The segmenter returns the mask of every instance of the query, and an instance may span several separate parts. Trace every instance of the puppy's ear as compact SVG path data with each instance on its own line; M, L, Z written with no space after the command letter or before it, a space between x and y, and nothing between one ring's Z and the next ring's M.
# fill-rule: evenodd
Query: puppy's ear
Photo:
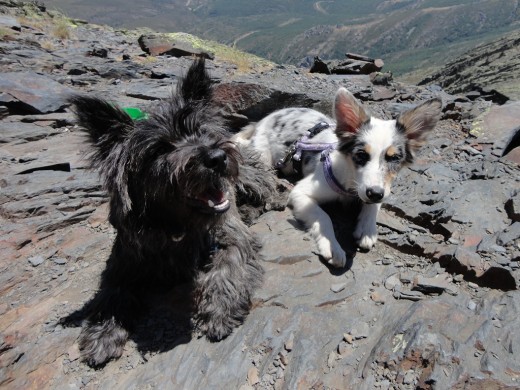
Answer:
M404 133L408 140L409 147L412 154L417 151L420 147L424 145L428 133L434 129L441 115L442 109L442 101L438 97L427 101L412 109L405 112L399 116L396 122L398 131Z
M335 97L334 108L335 117L337 122L336 133L339 138L349 137L351 135L356 133L362 125L366 123L370 120L370 116L367 114L362 106L354 96L345 88L340 88L337 92Z
M178 91L185 101L190 102L196 101L205 102L210 99L212 90L211 83L211 79L206 71L204 58L199 58L193 62L183 80L181 80L178 86Z
M69 102L74 105L73 110L77 118L78 124L86 130L91 142L96 147L95 156L99 163L105 160L114 146L122 140L133 125L133 122L129 115L112 104L100 98L75 95L69 98Z

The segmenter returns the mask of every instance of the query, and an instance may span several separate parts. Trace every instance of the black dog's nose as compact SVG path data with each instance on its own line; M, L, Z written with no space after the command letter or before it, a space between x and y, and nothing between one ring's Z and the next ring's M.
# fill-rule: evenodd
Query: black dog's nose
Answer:
M213 149L208 152L205 157L204 161L204 165L208 168L213 170L217 172L222 172L226 169L227 165L227 154L223 150L219 149Z
M375 202L379 202L383 199L384 195L384 188L380 187L373 187L371 188L367 188L366 193L367 196L370 201Z

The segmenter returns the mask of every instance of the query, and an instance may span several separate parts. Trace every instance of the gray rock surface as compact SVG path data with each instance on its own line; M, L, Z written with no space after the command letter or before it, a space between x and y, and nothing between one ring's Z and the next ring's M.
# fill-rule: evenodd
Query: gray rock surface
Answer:
M443 119L414 165L401 171L391 198L379 215L380 242L368 253L356 252L352 235L358 205L328 205L338 237L352 259L345 269L332 269L320 261L311 239L287 210L265 212L251 226L264 242L266 281L256 295L250 316L229 338L215 344L195 337L186 325L188 314L181 287L155 300L150 315L142 320L121 358L96 371L81 363L77 341L79 326L64 327L59 321L81 307L94 294L115 234L107 219L107 199L96 173L87 169L87 146L68 109L58 103L50 109L32 109L33 98L0 88L0 107L5 114L0 123L0 387L10 389L140 389L145 388L220 389L518 389L520 378L520 295L519 164L510 156L500 157L511 130L520 127L520 111L479 99L469 101L436 88L425 88L390 82L385 88L385 100L367 76L315 76L295 67L279 66L269 70L244 72L218 58L207 63L219 91L214 102L235 128L276 108L299 104L330 112L332 97L339 86L346 86L378 116L388 118L405 108L436 95L442 97L445 107ZM186 58L145 56L138 44L139 33L77 23L70 38L57 38L52 35L52 16L38 7L0 0L0 23L11 25L8 39L0 40L0 81L18 72L34 72L49 85L39 90L48 105L62 88L107 97L119 104L145 109L167 94L192 61ZM92 49L106 49L107 56L92 56ZM40 16L32 25L27 10ZM26 15L21 24L12 22L21 15Z
M505 99L520 100L518 77L520 73L520 57L518 53L518 47L520 43L520 32L514 31L499 39L480 45L448 63L437 72L421 81L420 84L428 84L433 83L438 84L451 93L471 93L473 97L486 96L493 99Z

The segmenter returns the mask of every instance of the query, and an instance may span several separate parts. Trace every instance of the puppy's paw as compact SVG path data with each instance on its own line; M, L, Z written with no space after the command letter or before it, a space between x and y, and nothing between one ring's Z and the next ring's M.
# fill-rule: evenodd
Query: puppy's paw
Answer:
M113 359L117 359L122 355L124 347L128 337L128 332L117 323L113 317L112 319L96 323L87 323L81 333L79 341L79 346L82 358L89 366L94 367L102 365Z
M374 224L370 225L359 222L357 227L354 233L354 238L356 238L358 246L362 249L366 250L370 250L374 246L377 241L378 236L377 231L377 226Z
M327 263L337 268L344 267L346 263L346 254L337 241L334 240L333 243L326 238L322 237L317 242L318 249L319 253Z
M360 248L365 250L369 250L373 248L373 247L377 241L377 235L373 236L363 236L357 240L357 243Z

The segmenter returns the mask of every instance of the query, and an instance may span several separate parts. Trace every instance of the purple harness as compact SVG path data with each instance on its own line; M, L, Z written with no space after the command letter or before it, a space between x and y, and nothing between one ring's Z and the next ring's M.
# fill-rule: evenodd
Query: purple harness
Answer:
M285 167L288 161L293 161L293 168L296 173L301 174L302 154L303 151L316 152L320 152L320 160L323 164L324 176L331 189L341 195L348 195L350 194L341 184L334 175L332 169L332 163L330 157L330 152L336 148L337 143L312 143L308 141L323 130L331 126L325 122L320 122L308 130L306 134L299 139L293 144L284 158L277 162L276 167L277 169L281 169Z

